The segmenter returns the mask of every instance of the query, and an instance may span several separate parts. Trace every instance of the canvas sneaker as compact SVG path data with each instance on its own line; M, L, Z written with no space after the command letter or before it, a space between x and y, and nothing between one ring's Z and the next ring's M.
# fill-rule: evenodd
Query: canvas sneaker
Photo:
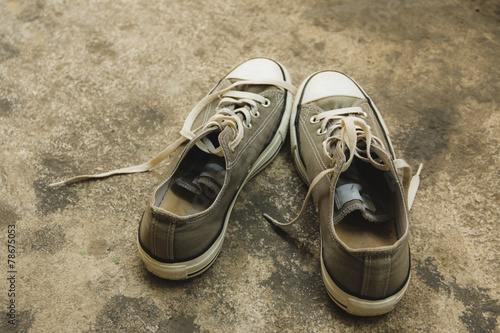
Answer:
M280 63L264 58L256 58L243 63L226 75L195 107L189 114L181 131L181 136L156 157L144 164L97 175L76 177L55 186L90 178L106 177L114 174L140 172L151 169L168 156L174 155L170 174L154 191L141 220L138 232L138 246L140 255L149 271L160 277L168 279L186 279L200 274L210 267L221 250L231 212L237 197L244 185L276 156L286 137L293 100L292 94L296 92L286 69Z
M411 168L402 160L396 159L386 126L373 102L356 82L342 73L333 71L323 71L310 76L300 86L292 109L290 132L293 159L300 175L310 187L299 217L288 223L281 223L272 219L276 225L289 225L298 220L306 205L307 198L312 195L319 216L321 239L321 269L324 283L332 300L343 309L354 315L367 316L379 315L388 312L400 301L408 286L410 278L410 251L408 241L408 211L412 203L419 181L418 175L411 180Z

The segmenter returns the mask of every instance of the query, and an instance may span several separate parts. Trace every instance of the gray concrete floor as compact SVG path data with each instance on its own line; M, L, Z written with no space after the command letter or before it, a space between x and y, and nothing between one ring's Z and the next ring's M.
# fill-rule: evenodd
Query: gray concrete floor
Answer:
M38 332L139 331L166 331L171 332L374 331L499 332L500 303L499 220L500 30L500 4L496 1L421 0L287 1L246 0L242 1L123 1L0 0L0 281L0 331ZM311 203L303 220L280 234L261 217L266 211L288 220L298 211L307 189L294 169L287 143L275 161L247 185L235 206L222 252L212 268L200 277L184 282L164 281L146 272L134 243L139 219L152 190L165 177L165 164L148 173L80 183L55 190L47 188L47 183L77 174L101 171L141 163L153 156L175 138L190 110L212 85L236 65L255 56L271 57L286 65L296 85L313 72L325 69L341 70L352 76L368 91L385 117L398 154L414 166L424 162L421 185L411 215L412 281L404 300L392 313L376 318L358 318L344 313L329 300L320 277L318 223ZM8 237L9 225L16 225L15 298L9 296ZM11 298L16 302L16 326L7 323Z

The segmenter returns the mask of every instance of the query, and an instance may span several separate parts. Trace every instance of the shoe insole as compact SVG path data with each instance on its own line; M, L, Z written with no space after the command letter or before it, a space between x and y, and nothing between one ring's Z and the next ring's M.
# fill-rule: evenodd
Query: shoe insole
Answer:
M356 211L349 214L339 223L335 225L335 229L338 236L347 246L353 249L372 248L393 245L397 240L396 228L393 219L383 222L378 222L378 223L366 221L360 211Z
M202 211L206 209L210 206L213 201L208 199L202 194L195 194L176 184L172 184L172 185L166 193L164 197L159 206L167 211L172 213L176 215L183 216L191 215Z

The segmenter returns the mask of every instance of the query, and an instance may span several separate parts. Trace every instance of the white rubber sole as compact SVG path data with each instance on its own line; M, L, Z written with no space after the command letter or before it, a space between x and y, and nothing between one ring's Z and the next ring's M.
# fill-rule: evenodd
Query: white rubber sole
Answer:
M330 297L340 308L351 314L359 316L375 316L382 315L391 311L400 302L406 291L410 281L410 277L408 277L407 281L401 290L387 298L379 300L367 300L356 297L349 294L344 291L334 283L325 267L323 259L323 254L321 254L321 265L323 281Z
M231 213L238 196L245 185L249 181L269 164L271 163L278 153L284 142L288 131L289 119L292 107L293 95L287 91L285 110L280 124L271 142L261 154L250 169L248 175L240 186L227 211L221 232L216 240L207 251L192 260L174 263L166 263L155 260L145 252L140 243L139 238L137 240L140 255L148 271L162 278L172 280L182 280L194 277L203 273L212 265L220 252L222 247ZM287 82L291 82L290 76L285 67L278 63L282 69Z

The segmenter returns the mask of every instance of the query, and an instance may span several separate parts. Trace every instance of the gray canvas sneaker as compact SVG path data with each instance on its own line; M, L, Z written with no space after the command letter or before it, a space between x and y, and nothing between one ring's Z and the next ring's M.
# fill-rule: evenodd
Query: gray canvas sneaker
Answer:
M232 208L243 186L276 156L286 137L295 88L286 69L275 61L264 58L256 58L239 65L220 81L195 107L188 116L178 139L152 160L141 165L90 176L79 176L52 186L61 185L86 179L106 177L113 174L141 172L151 169L168 156L174 155L170 175L155 189L141 220L138 233L138 246L140 255L149 271L160 277L168 279L186 279L200 274L210 267L221 249Z
M325 71L310 75L299 88L292 110L290 128L292 153L297 170L310 188L301 211L296 219L288 223L280 223L266 216L278 225L288 225L297 221L304 210L307 199L312 194L319 215L321 238L321 265L323 280L330 296L336 304L349 313L362 316L380 315L389 311L401 300L410 280L410 253L408 241L408 211L418 186L418 175L411 180L411 168L402 160L396 159L386 126L372 101L357 83L342 73L331 71ZM411 194L406 199L405 192Z

